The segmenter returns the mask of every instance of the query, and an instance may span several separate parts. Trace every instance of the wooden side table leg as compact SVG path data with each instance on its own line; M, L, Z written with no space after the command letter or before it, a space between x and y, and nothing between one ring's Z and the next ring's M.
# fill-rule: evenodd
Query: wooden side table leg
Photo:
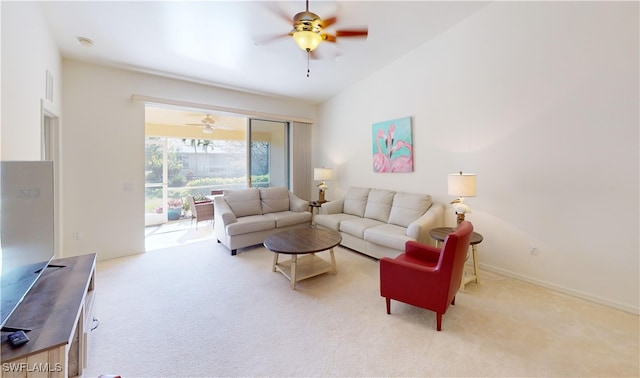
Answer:
M279 254L278 253L274 253L274 256L272 270L274 272L276 272L276 266L278 262L278 258Z
M479 277L478 261L477 256L477 249L476 245L472 245L472 252L474 271L474 277L475 283L478 283Z
M335 275L337 274L337 268L335 259L334 250L333 248L330 249L330 253L332 268L332 274Z
M291 289L295 290L296 276L297 255L298 254L293 254L291 260Z

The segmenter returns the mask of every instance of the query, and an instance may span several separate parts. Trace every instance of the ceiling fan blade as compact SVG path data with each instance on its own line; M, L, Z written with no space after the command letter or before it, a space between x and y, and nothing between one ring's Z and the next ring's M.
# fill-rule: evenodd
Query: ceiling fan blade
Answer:
M336 33L336 37L367 37L368 35L368 29L354 29L352 30L337 30Z
M323 20L322 20L321 24L322 28L327 28L335 23L336 23L337 19L335 16L334 17L330 17Z
M265 1L266 2L262 2L262 5L271 13L277 16L284 21L285 21L290 24L291 24L292 20L291 16L289 15L274 2L268 1L269 2Z
M262 46L273 42L280 39L289 38L290 34L288 33L286 34L279 34L257 39L255 41L255 45L258 46Z
M336 36L331 34L323 33L322 36L324 41L329 42L335 43L336 41Z

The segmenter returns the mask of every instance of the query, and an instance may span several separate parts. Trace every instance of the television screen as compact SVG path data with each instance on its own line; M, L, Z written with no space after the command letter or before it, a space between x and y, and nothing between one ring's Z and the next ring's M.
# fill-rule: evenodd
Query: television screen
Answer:
M20 328L20 324L8 324L7 320L54 256L55 241L54 236L54 196L53 163L49 161L2 161L0 165L0 276L0 326Z

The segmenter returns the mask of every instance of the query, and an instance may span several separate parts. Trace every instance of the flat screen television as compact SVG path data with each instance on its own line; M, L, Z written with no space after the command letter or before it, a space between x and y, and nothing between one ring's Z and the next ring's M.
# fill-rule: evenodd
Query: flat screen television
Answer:
M11 319L11 323L7 321L54 256L55 235L54 226L54 194L53 163L49 161L1 161L0 166L0 314L0 327L15 328L20 329L19 319Z

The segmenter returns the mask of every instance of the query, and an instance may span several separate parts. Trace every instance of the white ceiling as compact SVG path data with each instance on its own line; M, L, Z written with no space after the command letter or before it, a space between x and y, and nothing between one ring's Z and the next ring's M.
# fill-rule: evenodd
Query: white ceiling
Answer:
M316 51L321 58L310 62L310 77L306 77L308 55L298 48L290 37L263 42L274 36L287 34L291 29L290 19L305 8L305 1L270 1L149 1L137 2L115 1L46 1L39 3L64 58L136 70L226 87L272 95L296 98L316 103L321 102L436 36L484 6L486 2L430 1L310 1L309 9L323 18L337 16L337 22L326 31L332 34L335 30L368 27L368 38L339 38L337 43L323 43ZM91 47L82 46L76 38L81 36L91 39L94 43Z

